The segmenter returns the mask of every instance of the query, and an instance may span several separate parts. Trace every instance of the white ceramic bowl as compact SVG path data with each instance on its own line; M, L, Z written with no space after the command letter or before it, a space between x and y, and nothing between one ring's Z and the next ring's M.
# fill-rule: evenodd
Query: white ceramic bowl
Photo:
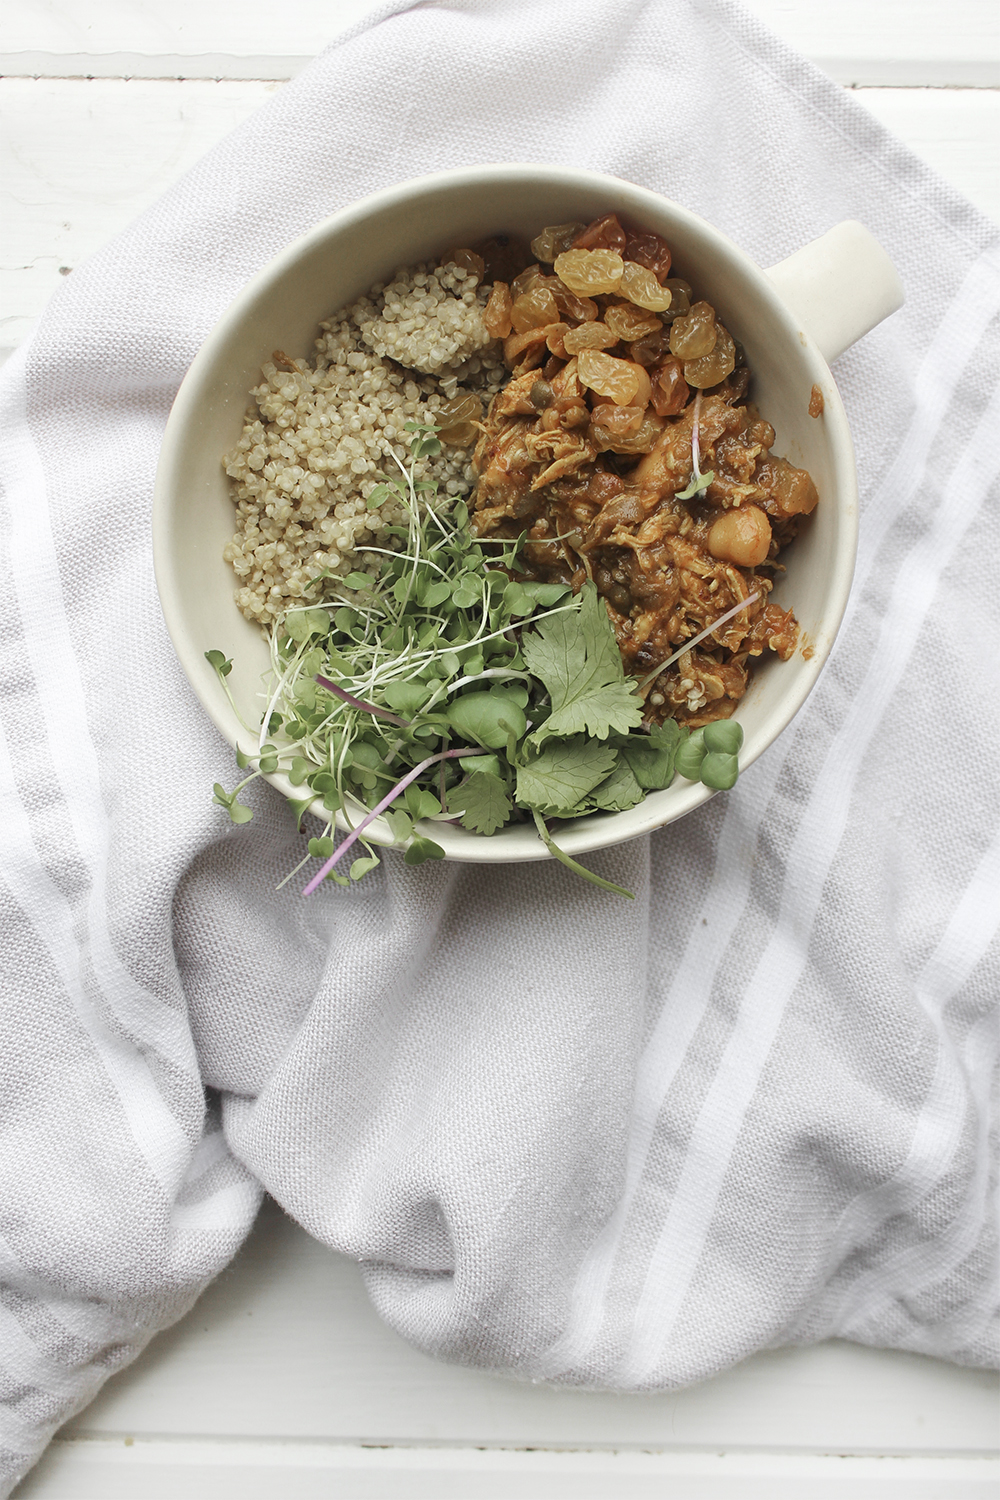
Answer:
M153 538L157 581L166 622L183 668L210 717L234 748L242 732L204 652L218 648L234 661L228 684L248 723L259 722L261 679L269 666L265 640L232 601L236 578L221 554L234 529L233 503L220 458L239 439L249 394L273 348L311 358L318 322L397 269L503 230L532 237L544 224L592 219L611 211L666 238L675 254L672 273L687 278L744 347L753 376L751 395L778 433L774 451L812 473L821 501L784 557L787 567L773 598L794 611L801 627L801 646L790 661L760 661L737 715L746 733L740 767L751 764L789 723L813 687L833 644L847 602L856 552L857 496L852 445L843 407L827 363L903 301L897 276L879 246L859 224L843 224L767 273L704 220L667 199L623 181L582 171L530 164L473 167L406 182L347 207L297 239L247 285L205 341L181 386L165 431L155 491ZM632 838L685 815L713 793L681 779L624 813L593 815L561 826L558 841L572 856ZM426 829L452 859L484 862L548 858L532 825L518 825L488 837L437 822ZM818 420L807 413L813 385L821 389L826 407ZM286 797L301 795L280 773L268 778ZM376 822L370 834L389 839Z

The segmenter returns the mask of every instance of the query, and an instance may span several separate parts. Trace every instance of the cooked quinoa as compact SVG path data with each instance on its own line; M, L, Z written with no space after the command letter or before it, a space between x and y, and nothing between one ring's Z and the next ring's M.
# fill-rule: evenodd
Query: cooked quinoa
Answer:
M392 500L369 512L366 501L375 486L398 471L392 455L409 464L408 421L441 424L465 394L490 399L507 376L499 346L488 334L482 316L489 288L479 288L479 277L451 261L406 268L321 324L314 363L290 359L279 351L262 368L263 382L255 389L241 438L223 461L234 486L238 530L223 552L241 582L234 599L246 617L268 627L296 604L321 602L322 590L313 583L321 574L377 573L381 556L364 548L394 546L387 529L406 520L401 506ZM416 461L415 478L435 480L441 492L455 499L470 494L476 477L470 463L474 431L460 432L466 446L444 446L439 456Z

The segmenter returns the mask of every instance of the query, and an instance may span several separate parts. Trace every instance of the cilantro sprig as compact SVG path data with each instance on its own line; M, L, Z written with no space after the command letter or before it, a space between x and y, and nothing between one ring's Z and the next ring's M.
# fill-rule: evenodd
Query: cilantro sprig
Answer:
M625 810L670 783L689 735L673 721L646 730L640 685L626 677L610 620L593 583L574 596L568 587L518 577L519 538L492 544L471 535L465 502L449 503L397 459L400 475L386 478L367 497L372 510L391 498L401 507L407 522L390 528L390 546L363 548L370 570L318 576L316 602L291 609L270 634L272 678L260 724L253 749L237 752L238 765L251 772L231 793L216 783L214 798L237 824L250 820L253 811L237 797L252 779L281 770L304 795L293 803L298 824L308 809L325 824L297 870L316 857L324 862L303 889L307 895L327 878L346 885L378 866L370 825L380 816L411 865L445 855L429 833L435 821L455 822L486 837L515 822L531 822L551 855L593 884L629 896L571 858L559 847L552 825L595 812ZM701 737L683 764L684 773L709 785L728 784L731 767L718 765ZM440 451L434 429L409 423L413 460ZM233 663L214 650L205 654L235 710L227 679ZM338 846L332 835L338 811L349 827ZM343 874L340 861L359 843L363 851Z

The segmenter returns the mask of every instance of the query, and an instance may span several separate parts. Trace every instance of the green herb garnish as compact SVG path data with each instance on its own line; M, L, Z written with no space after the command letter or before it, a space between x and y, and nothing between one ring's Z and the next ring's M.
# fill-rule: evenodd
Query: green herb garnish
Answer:
M625 673L607 610L591 582L575 598L567 587L517 577L520 537L488 550L468 530L468 508L460 501L447 510L433 487L400 464L400 478L388 479L369 496L370 507L390 496L403 504L408 524L393 528L396 547L362 549L378 558L378 568L323 578L324 601L290 611L271 634L272 684L259 731L243 725L258 743L236 757L250 774L231 793L216 784L214 797L237 823L253 814L236 796L255 776L282 770L309 795L294 803L297 821L319 801L327 818L322 837L309 839L307 857L325 861L303 890L306 895L327 878L346 885L379 864L366 830L381 815L410 865L444 855L426 830L435 821L457 822L477 834L490 835L514 821L532 821L552 856L601 888L629 895L564 854L548 824L601 811L624 811L670 783L677 769L714 787L733 784L737 751L731 722L707 728L728 731L715 745L705 729L692 737L672 720L646 731L639 685ZM413 459L437 450L434 430L411 423ZM228 696L231 662L214 650L205 654ZM333 842L334 815L341 809L351 831L338 847ZM365 847L344 876L334 868L357 842Z

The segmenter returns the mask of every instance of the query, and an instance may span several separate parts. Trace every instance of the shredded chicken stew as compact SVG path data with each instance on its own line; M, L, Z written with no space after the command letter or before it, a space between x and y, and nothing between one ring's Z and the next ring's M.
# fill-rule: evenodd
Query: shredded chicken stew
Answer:
M650 723L671 717L692 729L731 715L747 687L752 660L769 651L786 660L798 644L794 615L769 601L780 554L819 499L811 475L772 453L776 432L748 398L750 373L741 351L711 306L680 278L670 278L670 248L658 234L627 229L610 213L591 223L549 226L531 243L532 262L507 281L495 277L484 314L487 330L502 343L510 378L490 403L475 449L471 527L480 538L526 538L520 558L528 578L580 587L588 578L595 584L611 619L626 672L640 678ZM682 647L728 613L725 623L689 650Z

